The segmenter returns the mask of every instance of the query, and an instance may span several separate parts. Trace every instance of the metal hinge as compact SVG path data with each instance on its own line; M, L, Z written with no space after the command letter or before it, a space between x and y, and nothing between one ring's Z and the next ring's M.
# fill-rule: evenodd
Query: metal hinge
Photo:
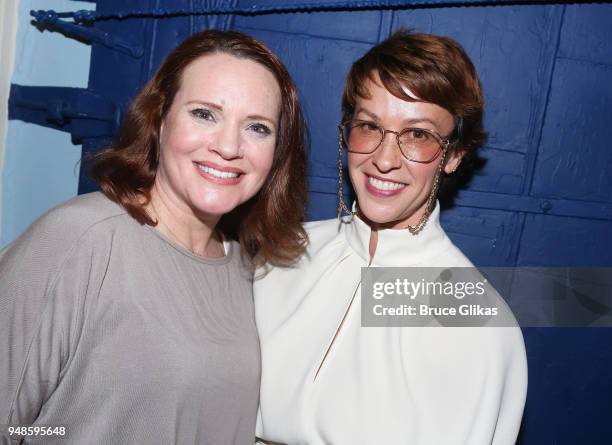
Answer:
M91 27L80 24L76 21L86 22L89 13L94 13L94 11L81 11L65 13L58 13L52 10L39 10L37 11L30 11L31 16L35 19L35 25L52 30L56 28L69 35L101 44L108 48L127 54L135 58L141 58L145 51L141 45L134 44L111 34ZM63 20L63 18L71 17L75 20L71 22Z
M84 138L112 137L116 132L121 118L120 109L115 103L89 90L80 88L27 86L12 84L9 100L9 119L17 119L71 133L72 141L79 144Z

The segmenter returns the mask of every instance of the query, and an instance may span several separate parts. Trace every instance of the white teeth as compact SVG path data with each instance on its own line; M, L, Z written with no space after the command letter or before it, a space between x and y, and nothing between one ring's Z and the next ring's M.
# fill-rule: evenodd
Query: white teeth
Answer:
M220 178L226 179L227 178L236 178L240 175L239 174L234 172L226 172L214 169L210 167L201 165L200 164L196 164L198 168L202 170L202 171L215 177Z
M368 180L371 185L377 189L385 191L391 191L400 189L405 187L405 184L394 182L389 181L385 181L372 177L368 177Z

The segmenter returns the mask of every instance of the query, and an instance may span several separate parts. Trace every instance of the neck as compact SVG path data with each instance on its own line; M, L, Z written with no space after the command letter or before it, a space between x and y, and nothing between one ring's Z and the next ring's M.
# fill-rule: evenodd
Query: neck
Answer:
M384 223L378 223L371 220L361 211L357 204L357 213L360 218L363 221L371 227L372 231L382 230L386 229L399 230L407 229L411 227L413 228L419 225L425 215L429 216L429 201L427 201L411 215L408 217L400 220L396 220ZM435 200L434 205L435 207Z
M208 218L200 217L188 206L177 200L161 186L156 181L151 190L151 199L146 209L157 223L155 229L196 255L206 257L224 257L224 252L222 240L215 228L220 218L215 216Z

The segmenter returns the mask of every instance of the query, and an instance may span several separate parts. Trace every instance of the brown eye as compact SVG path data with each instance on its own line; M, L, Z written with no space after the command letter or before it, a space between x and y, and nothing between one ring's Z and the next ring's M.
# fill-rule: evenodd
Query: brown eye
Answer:
M364 122L359 121L361 122L356 122L353 126L354 129L358 129L360 131L364 133L367 133L378 132L379 130L377 125L371 122L362 121Z
M192 110L191 109L190 114L196 118L199 119L207 121L215 121L213 113L209 110L205 108L196 108Z
M434 148L438 146L437 142L433 136L427 131L423 129L417 128L410 128L402 132L400 136L400 146L403 148L407 148L409 147L421 149Z
M416 128L417 129L411 129L409 132L409 136L414 139L427 139L430 135L424 130Z
M252 131L261 136L266 136L272 134L272 130L267 126L263 124L257 123L258 124L254 124L249 127Z

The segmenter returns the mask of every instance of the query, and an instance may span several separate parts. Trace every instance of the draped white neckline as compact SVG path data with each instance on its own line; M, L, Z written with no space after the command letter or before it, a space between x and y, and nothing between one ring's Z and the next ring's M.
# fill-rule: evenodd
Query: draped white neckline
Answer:
M395 267L421 264L434 257L449 246L444 242L447 238L439 222L440 206L438 201L427 223L421 232L416 235L411 234L407 229L383 229L378 231L378 241L372 265L387 267ZM355 214L351 222L344 223L347 242L354 251L367 262L369 262L369 243L372 228Z

